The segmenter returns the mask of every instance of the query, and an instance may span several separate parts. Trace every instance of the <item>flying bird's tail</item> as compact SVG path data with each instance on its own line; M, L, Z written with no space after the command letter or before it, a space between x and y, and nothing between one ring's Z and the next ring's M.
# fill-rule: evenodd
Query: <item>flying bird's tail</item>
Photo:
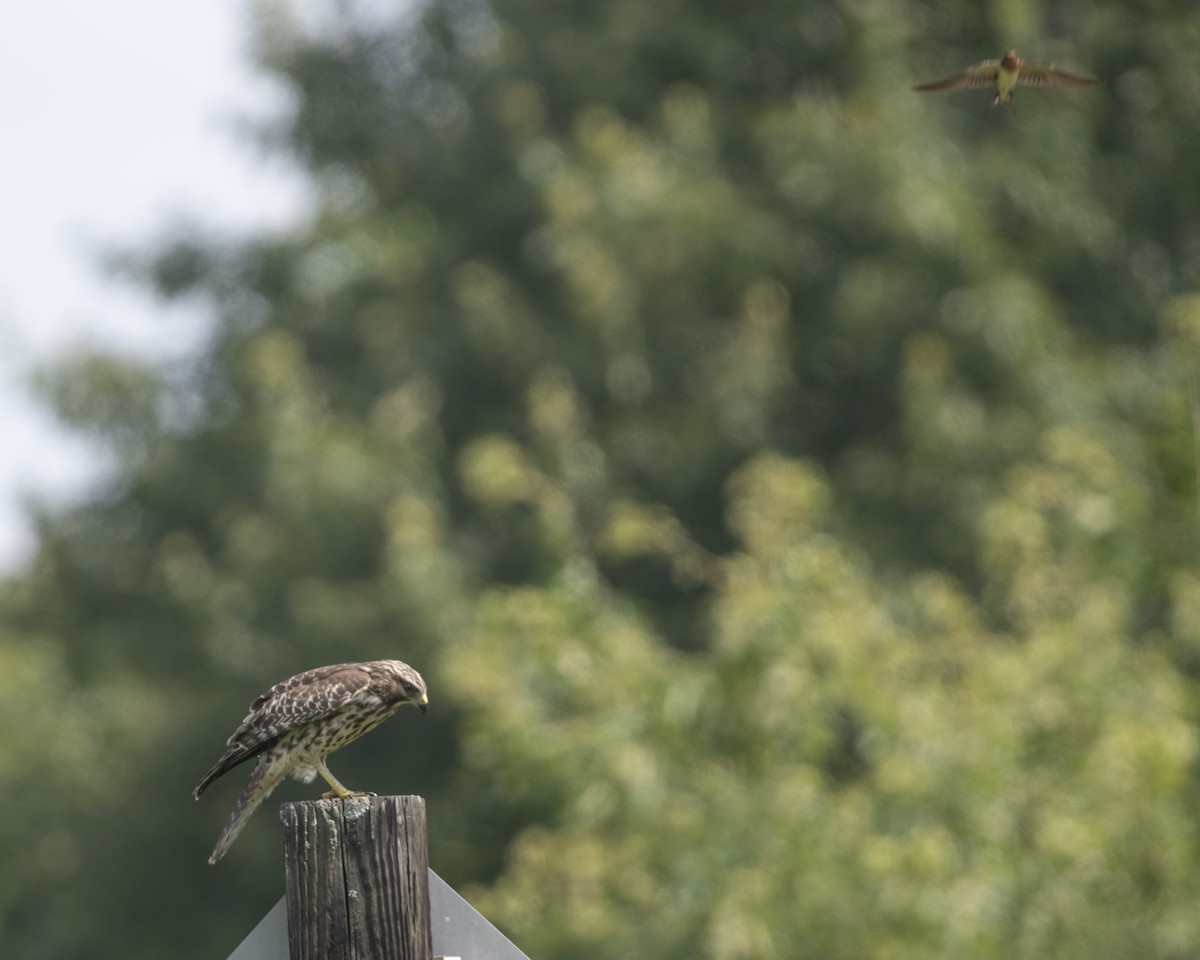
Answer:
M213 865L226 853L243 828L250 816L275 788L286 773L286 764L272 761L268 754L261 757L233 809L224 827L208 862Z

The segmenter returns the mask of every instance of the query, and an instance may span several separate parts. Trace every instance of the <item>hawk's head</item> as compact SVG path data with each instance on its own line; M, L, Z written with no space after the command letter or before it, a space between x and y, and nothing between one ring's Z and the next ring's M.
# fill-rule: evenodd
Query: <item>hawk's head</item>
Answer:
M406 663L396 660L380 660L366 664L372 676L372 686L378 686L386 699L396 704L411 703L425 712L428 704L428 698L425 682L419 673Z

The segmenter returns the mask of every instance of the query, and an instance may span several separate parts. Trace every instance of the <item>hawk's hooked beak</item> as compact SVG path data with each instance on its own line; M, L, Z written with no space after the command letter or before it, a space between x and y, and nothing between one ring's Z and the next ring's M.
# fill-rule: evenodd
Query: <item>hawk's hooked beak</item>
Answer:
M422 694L421 699L415 703L419 708L423 714L427 711L428 699L427 694Z

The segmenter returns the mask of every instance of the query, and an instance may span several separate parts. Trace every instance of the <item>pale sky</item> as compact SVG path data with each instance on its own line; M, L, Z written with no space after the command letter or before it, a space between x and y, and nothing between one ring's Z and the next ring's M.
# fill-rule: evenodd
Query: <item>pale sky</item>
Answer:
M239 118L273 116L287 109L287 92L253 71L247 51L250 8L245 0L8 0L0 3L0 112L5 128L0 157L0 432L0 571L14 569L33 546L23 508L26 497L54 504L84 496L106 469L101 452L67 435L35 402L28 384L31 369L78 343L155 359L185 358L202 341L207 319L196 308L168 310L130 287L107 279L96 265L96 250L150 239L181 216L235 228L279 230L303 216L305 192L298 176L280 161L264 159L234 131Z

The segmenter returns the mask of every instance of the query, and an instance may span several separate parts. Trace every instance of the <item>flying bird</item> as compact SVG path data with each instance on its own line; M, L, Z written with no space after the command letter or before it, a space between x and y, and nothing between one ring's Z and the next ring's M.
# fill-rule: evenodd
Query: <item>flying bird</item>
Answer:
M928 92L945 92L991 86L997 91L990 107L1006 102L1015 110L1013 91L1017 85L1064 87L1094 86L1100 82L1096 77L1069 72L1048 63L1033 61L1022 61L1015 50L1009 50L1001 60L987 60L969 67L962 73L942 80L915 86L914 90Z
M428 702L425 682L414 668L396 659L337 664L315 668L278 683L253 701L245 718L228 740L225 753L193 789L196 800L216 778L253 757L259 760L223 829L208 863L216 863L228 850L252 813L287 774L309 784L319 773L332 790L323 797L370 796L348 790L326 767L326 757L377 726L405 704L412 703L425 712Z

